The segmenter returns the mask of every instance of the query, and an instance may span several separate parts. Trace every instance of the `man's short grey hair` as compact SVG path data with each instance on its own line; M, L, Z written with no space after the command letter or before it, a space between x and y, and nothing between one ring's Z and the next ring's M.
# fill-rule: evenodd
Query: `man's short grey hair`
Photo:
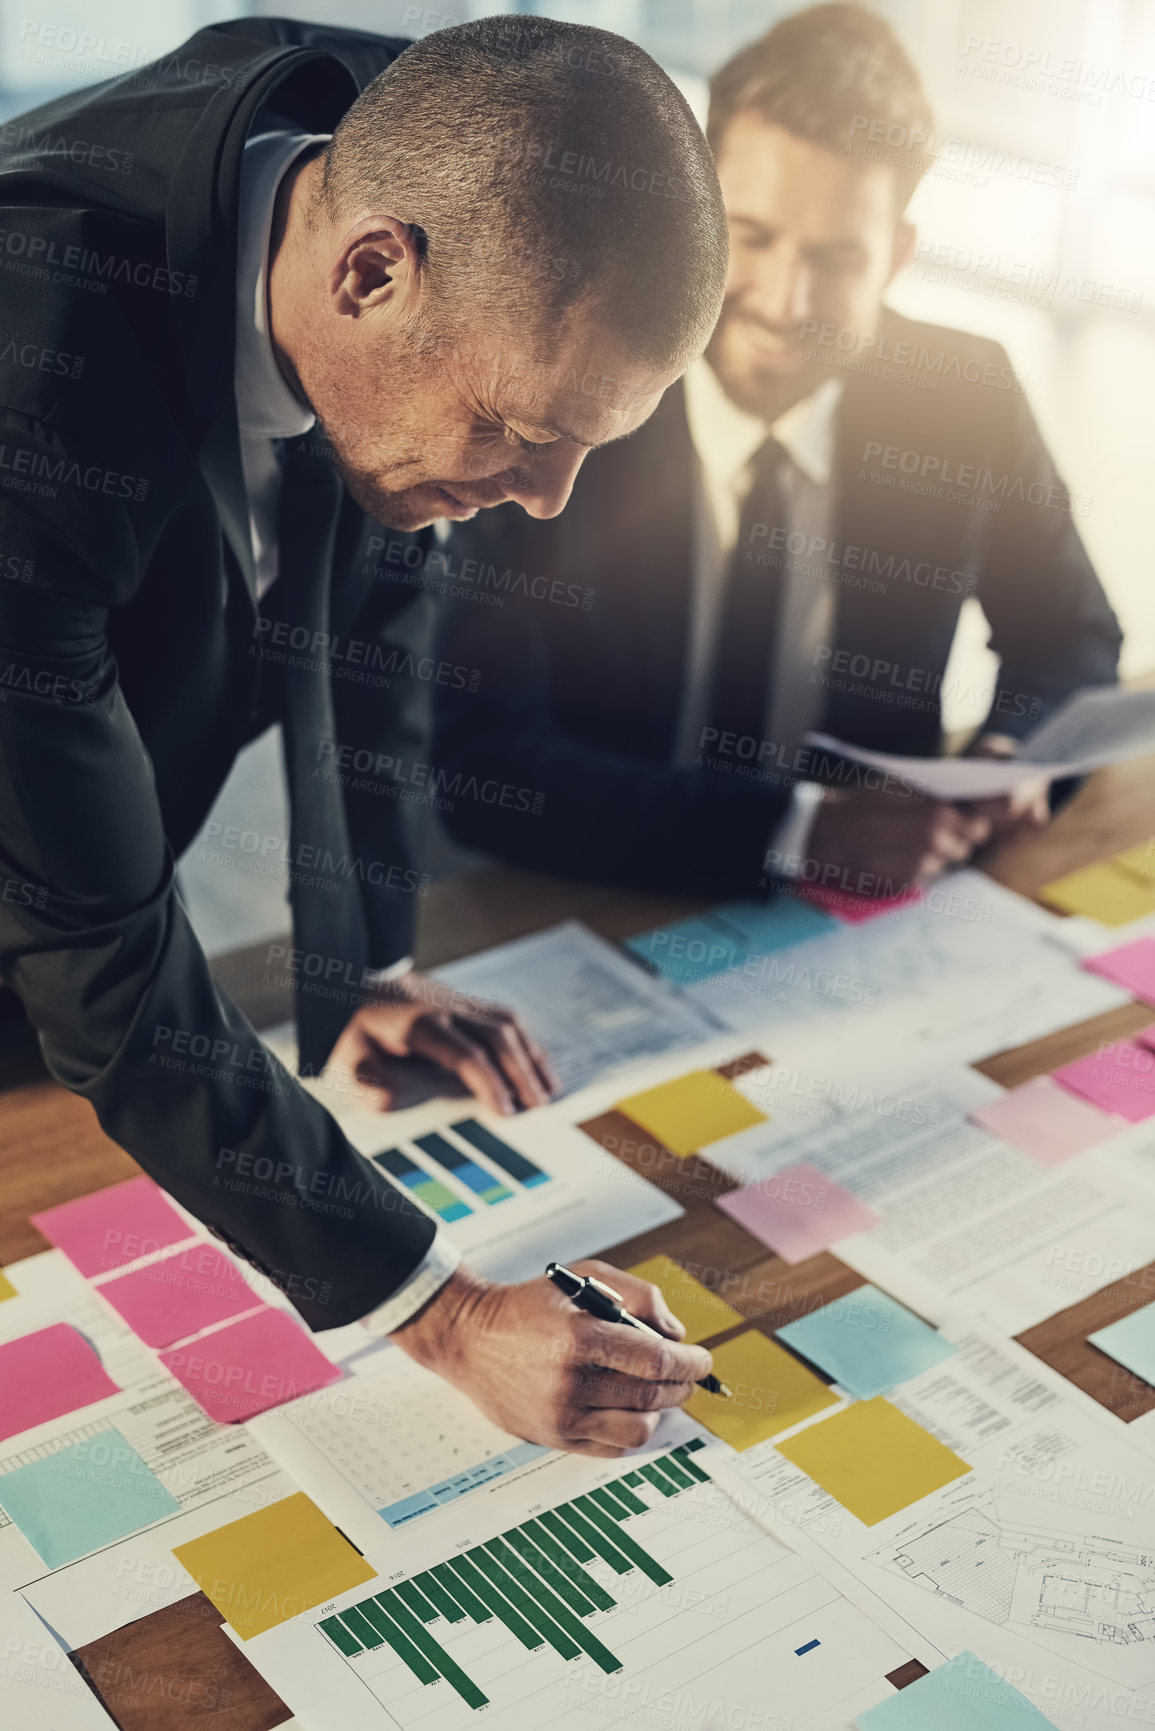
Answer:
M709 145L680 92L653 59L634 43L607 31L535 17L505 14L438 31L413 43L363 91L341 120L325 155L322 196L332 216L389 212L417 228L432 292L448 308L516 319L540 339L576 304L593 312L632 357L658 365L685 363L703 347L720 309L728 260L725 215Z

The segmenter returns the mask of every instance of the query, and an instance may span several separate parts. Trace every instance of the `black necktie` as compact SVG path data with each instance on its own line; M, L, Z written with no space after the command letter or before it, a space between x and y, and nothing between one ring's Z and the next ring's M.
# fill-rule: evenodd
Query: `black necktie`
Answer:
M708 724L725 733L760 741L763 737L777 616L781 596L784 547L775 545L774 530L788 529L785 478L789 460L783 448L771 437L759 448L752 463L753 477L741 514L739 532L727 574L720 617ZM738 754L756 758L756 750Z
M342 497L341 481L313 433L286 445L279 522L279 576L269 599L281 625L281 643L270 642L265 653L282 656L284 749L290 800L290 899L295 945L303 954L296 982L298 1044L301 1065L315 1072L321 1068L346 1021L363 1000L358 984L369 961L367 928L340 781L325 772L333 754L319 752L321 742L334 743L336 732L328 643L334 536Z

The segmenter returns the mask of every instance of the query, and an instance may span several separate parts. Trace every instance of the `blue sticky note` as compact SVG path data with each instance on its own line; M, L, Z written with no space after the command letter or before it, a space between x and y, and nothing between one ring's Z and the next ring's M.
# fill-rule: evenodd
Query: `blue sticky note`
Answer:
M137 1531L163 1516L180 1511L180 1503L169 1493L118 1430L109 1429L0 1476L0 1504L50 1569L56 1568Z
M1021 1693L1003 1680L972 1653L967 1650L883 1702L860 1713L853 1723L863 1731L945 1731L1056 1731L1054 1724Z
M849 1393L864 1400L883 1394L899 1383L955 1354L957 1348L899 1303L868 1284L776 1331L778 1338L819 1367Z
M740 901L722 905L712 911L718 920L733 928L738 937L752 954L768 954L818 936L843 924L810 903L789 895L780 895L769 901Z
M747 953L738 932L707 914L671 923L636 935L626 940L626 946L662 976L680 984L690 984L716 975L743 962Z
M1087 1341L1150 1384L1155 1385L1155 1302L1143 1307L1114 1323L1089 1335Z

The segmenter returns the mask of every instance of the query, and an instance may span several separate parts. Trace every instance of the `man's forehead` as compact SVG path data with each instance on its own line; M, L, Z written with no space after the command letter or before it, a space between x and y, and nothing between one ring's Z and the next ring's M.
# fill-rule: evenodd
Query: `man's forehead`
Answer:
M732 221L783 222L834 238L881 214L892 215L894 195L893 171L888 165L846 156L796 137L783 128L751 114L740 114L732 121L721 142L718 155L718 172L728 215Z
M507 424L531 437L541 433L585 447L597 446L631 432L647 417L673 378L672 370L621 361L595 352L582 355L560 355L547 362L531 361L496 380L493 405Z

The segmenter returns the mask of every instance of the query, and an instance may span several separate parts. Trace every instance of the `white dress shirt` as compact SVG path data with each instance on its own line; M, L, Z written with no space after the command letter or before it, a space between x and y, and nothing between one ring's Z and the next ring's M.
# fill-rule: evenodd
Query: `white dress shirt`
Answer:
M737 543L742 510L752 479L752 460L769 436L783 448L800 480L828 496L832 480L837 415L844 381L829 379L769 424L741 409L727 396L708 362L699 358L685 374L686 411L691 438L696 453L693 580L690 641L676 751L677 761L686 765L699 757L712 686L728 567ZM800 865L822 795L821 787L803 780L792 787L790 806L769 840L766 859L774 858L776 875L792 875L786 862ZM814 584L788 566L783 579L783 614L804 633L822 634L832 618L833 589L820 583L816 612ZM781 647L809 666L813 644L795 642L788 623Z
M315 425L314 411L294 394L279 367L271 335L268 305L268 256L276 196L283 176L304 150L327 142L328 136L283 131L258 134L245 143L239 203L235 388L243 472L247 492L258 599L268 591L278 575L277 526L282 474L276 441L303 435ZM388 1334L410 1318L439 1291L461 1262L460 1254L440 1227L424 1259L400 1289L362 1320L374 1335ZM376 975L382 981L408 971L413 959L404 958Z

